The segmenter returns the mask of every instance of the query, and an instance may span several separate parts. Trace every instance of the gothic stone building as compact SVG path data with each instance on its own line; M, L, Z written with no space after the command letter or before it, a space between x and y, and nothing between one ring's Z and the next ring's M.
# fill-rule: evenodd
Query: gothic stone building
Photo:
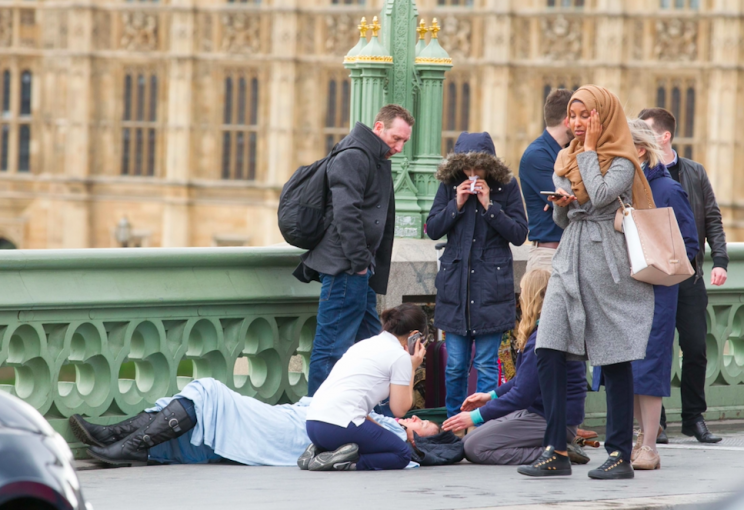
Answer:
M359 38L356 26L363 15L369 20L382 9L382 0L0 0L0 246L27 248L116 247L115 226L124 216L132 223L133 245L154 247L246 245L264 245L282 241L274 222L280 187L297 166L319 158L348 131L349 80L342 59ZM419 15L428 21L437 16L443 28L438 37L456 65L445 80L443 151L450 149L460 130L489 131L501 156L516 170L522 150L542 131L541 102L552 87L574 87L591 81L616 91L631 116L650 104L670 108L680 121L676 141L678 152L704 162L719 199L730 239L744 240L744 147L737 127L744 121L744 0L418 0Z

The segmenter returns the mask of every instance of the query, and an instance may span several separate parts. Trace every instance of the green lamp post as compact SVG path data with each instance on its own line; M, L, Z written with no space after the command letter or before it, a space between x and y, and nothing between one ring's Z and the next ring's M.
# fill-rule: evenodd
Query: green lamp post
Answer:
M431 28L427 28L423 20L417 23L418 12L414 0L386 0L381 15L382 25L374 18L372 25L367 25L364 18L359 26L360 40L345 57L344 64L350 72L351 82L350 115L352 126L359 121L371 127L377 112L383 105L393 103L404 106L417 118L413 136L402 152L392 158L396 204L395 233L397 237L420 238L424 236L424 223L437 189L435 174L440 161L442 121L444 73L452 67L451 59L437 40L438 26L435 19ZM431 40L427 45L424 37L431 31ZM372 29L372 37L367 43L367 32Z

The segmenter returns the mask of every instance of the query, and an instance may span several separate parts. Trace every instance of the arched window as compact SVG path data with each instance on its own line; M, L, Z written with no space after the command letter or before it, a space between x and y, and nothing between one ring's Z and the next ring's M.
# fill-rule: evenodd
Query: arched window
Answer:
M236 71L227 75L224 81L224 101L222 135L222 156L221 175L223 179L248 180L255 180L257 173L257 162L259 119L259 81L256 75L251 72Z
M154 176L156 171L158 128L157 122L158 100L158 76L144 71L127 72L124 77L123 91L121 174L123 175Z
M457 138L462 131L469 131L471 122L471 86L466 76L453 76L447 78L444 89L442 151L444 155L452 152Z
M331 75L328 80L324 131L324 138L325 154L329 153L334 146L349 133L350 123L350 82L347 74L341 73Z
M677 122L677 131L674 136L673 147L682 157L692 158L694 153L695 139L695 114L696 100L695 81L682 79L665 79L658 82L656 96L656 106L668 109L674 116Z
M30 153L31 135L31 129L30 118L32 111L31 102L32 104L32 73L27 70L21 73L20 95L18 147L18 172L29 172L31 155Z

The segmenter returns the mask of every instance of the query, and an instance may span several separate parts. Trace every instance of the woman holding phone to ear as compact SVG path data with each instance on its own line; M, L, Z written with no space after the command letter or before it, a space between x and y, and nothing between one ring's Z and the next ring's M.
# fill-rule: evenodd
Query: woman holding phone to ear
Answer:
M579 88L571 98L568 108L569 126L575 137L559 154L554 167L554 185L565 197L552 197L554 221L565 230L553 261L553 270L545 297L535 349L547 428L543 441L544 453L531 465L518 468L521 474L532 476L571 475L571 467L566 452L566 360L587 359L594 366L602 366L607 396L607 427L605 447L610 456L601 466L588 472L591 478L606 479L634 478L631 457L633 426L633 381L631 361L644 358L654 313L654 291L651 285L632 279L624 234L614 230L614 219L621 200L638 208L653 207L654 202L644 189L644 176L623 109L617 97L605 88L591 85Z
M308 410L306 427L308 436L312 442L298 463L313 471L346 470L380 470L405 468L412 457L408 445L391 432L379 426L367 417L376 404L389 397L390 410L400 419L412 408L414 372L423 362L425 351L421 337L413 343L409 353L409 340L421 333L425 339L427 328L427 317L419 306L407 303L382 312L383 333L353 345L336 364L325 381L316 392Z

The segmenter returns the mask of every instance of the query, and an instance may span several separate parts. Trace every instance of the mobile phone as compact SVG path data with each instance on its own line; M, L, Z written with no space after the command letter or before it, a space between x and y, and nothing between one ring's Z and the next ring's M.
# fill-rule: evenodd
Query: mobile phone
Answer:
M408 338L408 350L411 355L415 354L415 346L417 341L423 337L422 333L418 332Z
M550 196L558 198L561 198L570 197L570 195L566 195L558 192L552 191L540 191L540 195Z

